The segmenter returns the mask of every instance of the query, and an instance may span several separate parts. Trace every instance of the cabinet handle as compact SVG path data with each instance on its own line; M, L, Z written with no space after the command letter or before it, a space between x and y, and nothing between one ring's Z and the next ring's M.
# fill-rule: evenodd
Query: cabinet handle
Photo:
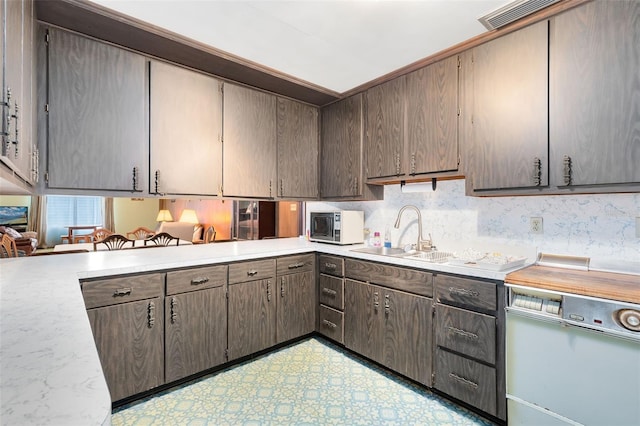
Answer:
M330 328L334 328L333 329L337 328L337 325L334 323L325 319L324 318L323 323L324 325Z
M288 265L288 269L296 269L305 266L305 264L304 262L301 262L297 263Z
M322 291L323 294L333 297L337 296L337 291L336 291L332 289L327 288L323 288Z
M541 184L541 162L540 158L536 157L534 159L534 169L533 180L534 186L540 186Z
M35 148L32 153L31 156L32 165L31 169L32 175L32 180L37 183L39 180L39 149Z
M283 179L280 179L280 195L281 197L284 196L283 181Z
M445 328L450 332L472 340L478 340L479 336L476 334L455 327L449 326Z
M479 385L478 384L474 382L457 375L454 373L449 373L449 377L457 381L462 384L471 388L475 390L478 389Z
M138 171L139 171L137 166L135 166L133 167L132 176L132 190L135 191L133 192L138 191Z
M177 305L178 303L176 298L172 296L170 304L170 319L172 324L176 322L177 316Z
M267 301L270 302L271 300L271 280L267 281Z
M451 295L457 295L473 297L478 297L480 293L474 290L470 290L462 288L459 288L449 287L449 291Z
M116 297L120 297L130 295L132 291L132 288L121 288L115 290L113 296Z
M191 285L197 285L204 284L210 281L208 277L200 277L191 280Z
M154 175L155 177L155 181L154 179L155 185L155 193L158 194L159 194L159 187L160 171L158 170L156 170Z
M283 276L281 279L280 292L282 299L285 295L284 285L285 283L285 279Z
M326 261L325 266L326 269L335 270L337 269L337 265L335 263L331 263L327 262Z
M411 175L415 175L417 173L415 172L416 166L416 162L415 153L413 153L411 154L410 165L410 173Z
M270 180L269 183L269 198L273 197L272 196L272 180Z
M357 195L359 191L358 190L358 177L354 177L353 188L354 195Z
M249 270L248 272L247 270L247 275L250 276L254 276L258 274L258 271L256 270Z
M374 292L373 297L373 306L376 313L379 306L379 296L378 292Z
M401 173L401 161L400 154L398 151L395 155L396 165L396 175L400 175Z
M564 184L567 186L571 185L572 181L572 160L570 156L565 155L563 159L564 171Z
M390 297L387 293L385 296L385 315L388 317L391 311L390 304Z
M14 158L18 159L19 149L19 128L18 124L19 114L18 115L19 109L18 104L16 101L14 104L14 113L11 117L15 120L14 139L12 142L15 146L14 154Z
M153 302L149 302L148 307L148 327L152 329L155 323L155 303Z

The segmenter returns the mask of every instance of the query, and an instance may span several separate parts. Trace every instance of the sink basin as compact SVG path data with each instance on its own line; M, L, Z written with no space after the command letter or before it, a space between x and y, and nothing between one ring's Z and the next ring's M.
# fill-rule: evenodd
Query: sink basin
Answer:
M453 253L445 252L433 251L428 252L418 252L410 255L408 258L420 260L427 262L438 263L444 263L450 261L454 257Z
M350 251L371 254L390 256L405 256L411 254L411 252L405 252L404 248L391 247L393 248L383 247L364 247L366 248L353 249Z

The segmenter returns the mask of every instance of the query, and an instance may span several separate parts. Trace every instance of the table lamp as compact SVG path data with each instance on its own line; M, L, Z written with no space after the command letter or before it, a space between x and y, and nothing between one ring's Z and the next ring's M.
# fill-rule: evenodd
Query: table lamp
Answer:
M198 224L198 219L195 210L191 209L184 209L180 217L179 222Z
M173 220L172 216L169 210L164 210L164 209L159 211L156 220L158 222L174 221Z

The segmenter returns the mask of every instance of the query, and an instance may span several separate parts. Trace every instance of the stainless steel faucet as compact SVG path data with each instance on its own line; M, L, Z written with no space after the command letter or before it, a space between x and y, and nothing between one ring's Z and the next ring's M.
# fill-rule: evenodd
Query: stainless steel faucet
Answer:
M423 230L421 211L415 206L413 205L406 205L401 208L399 212L395 223L394 228L398 229L400 226L400 222L403 212L407 209L413 209L417 213L418 219L418 238L416 246L416 250L421 251L428 251L433 249L434 247L432 244L431 236L429 233L429 239L427 240L423 239L422 229Z

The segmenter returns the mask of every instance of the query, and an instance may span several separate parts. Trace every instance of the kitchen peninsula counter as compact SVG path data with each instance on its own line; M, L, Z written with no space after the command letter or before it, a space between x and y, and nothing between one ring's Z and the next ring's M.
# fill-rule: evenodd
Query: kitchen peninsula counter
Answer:
M354 246L339 246L309 242L301 238L289 238L174 247L153 248L2 259L0 265L0 424L52 424L81 425L110 424L111 401L94 342L79 283L83 279L139 273L313 252L318 252L429 270L499 280L503 280L508 271L488 271L473 268L353 252Z

